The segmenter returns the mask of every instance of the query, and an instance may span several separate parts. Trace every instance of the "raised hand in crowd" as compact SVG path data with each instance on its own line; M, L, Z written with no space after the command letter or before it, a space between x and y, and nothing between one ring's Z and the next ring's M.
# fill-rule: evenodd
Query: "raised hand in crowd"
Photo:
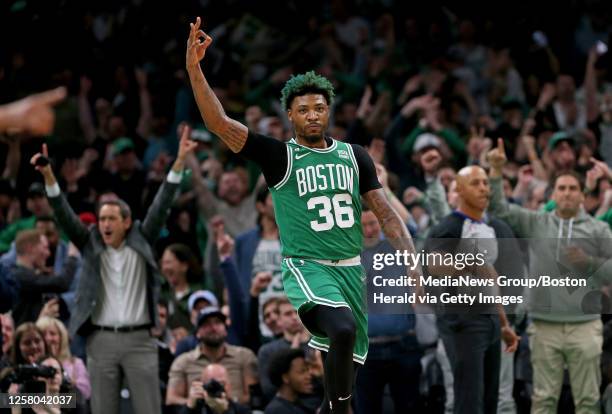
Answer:
M62 101L66 97L67 91L63 86L55 89L36 94L31 95L25 98L0 106L0 132L8 131L13 132L22 132L34 135L47 135L51 133L54 127L55 117L52 107Z
M596 216L600 216L604 214L611 208L612 208L612 189L607 189L603 195L601 203L598 210L595 215Z
M409 96L415 92L420 89L423 83L423 78L421 74L416 74L408 79L405 83L400 94L397 99L397 104L403 104Z
M371 103L372 89L370 85L367 85L361 98L360 103L357 109L356 117L360 119L365 119L369 116L372 111L373 107Z
M538 110L543 110L551 104L554 99L556 95L556 86L552 83L547 83L542 87L538 101L536 106Z
M257 297L260 293L266 289L272 280L273 276L272 272L266 271L256 272L256 274L251 281L250 294L253 297Z
M30 160L30 164L33 165L36 170L41 173L47 186L53 186L57 182L50 163L48 151L47 144L42 144L42 149L40 153L36 153Z
M185 126L182 132L179 143L178 153L171 170L178 172L182 171L187 157L194 152L198 144L190 138L191 130L190 126Z
M217 248L220 260L223 261L230 257L233 252L233 249L235 244L234 240L225 230L223 219L221 216L218 215L210 219L210 221Z
M419 163L422 169L426 176L435 177L442 161L442 156L437 148L431 148L421 155L419 159Z
M38 317L39 319L43 317L58 318L60 315L60 305L58 297L54 297L47 301L46 301L42 308Z
M409 118L418 111L423 111L431 105L434 99L433 95L429 94L425 94L411 99L406 103L402 107L400 111L401 115L405 118Z
M501 177L503 168L507 162L507 158L506 156L504 142L502 138L498 138L496 147L487 152L487 159L489 164L491 168L491 177Z
M534 180L534 173L532 165L523 165L518 169L517 176L517 183L513 191L513 198L516 200L524 200L526 197L531 185Z
M486 138L486 131L484 127L478 127L472 126L470 129L470 137L467 145L467 149L468 155L470 160L475 161L480 161L482 153L487 151L490 147L490 138Z

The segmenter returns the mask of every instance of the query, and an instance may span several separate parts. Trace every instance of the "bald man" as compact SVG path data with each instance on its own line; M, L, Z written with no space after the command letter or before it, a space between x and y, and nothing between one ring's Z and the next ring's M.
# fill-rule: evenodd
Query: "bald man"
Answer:
M450 361L454 378L454 414L480 414L496 412L498 399L501 345L500 339L505 340L507 352L514 352L518 344L518 338L508 322L503 307L499 305L465 301L457 304L444 304L438 317L439 331ZM508 226L498 220L487 220L485 213L489 203L490 188L487 174L480 166L469 166L460 170L456 177L457 207L453 212L445 217L431 230L427 243L427 252L452 253L456 258L458 253L481 253L485 258L485 265L477 267L456 269L451 266L428 266L427 271L434 276L469 276L473 278L495 278L505 263L500 257L509 255L500 251L499 237L512 238L512 233ZM478 298L478 294L492 295L498 292L496 287L477 287L461 286L457 288L442 288L454 298L469 297Z
M214 363L206 366L203 370L199 381L193 381L190 387L188 401L187 405L189 414L206 414L210 413L221 414L248 414L252 411L246 407L232 401L229 397L232 392L227 370L223 365ZM215 392L215 387L223 387Z

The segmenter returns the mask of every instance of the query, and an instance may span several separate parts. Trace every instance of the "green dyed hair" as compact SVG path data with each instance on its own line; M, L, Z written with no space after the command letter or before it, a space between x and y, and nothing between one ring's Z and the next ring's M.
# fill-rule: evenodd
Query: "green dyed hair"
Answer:
M311 93L318 94L322 94L325 98L329 106L331 106L335 95L333 86L327 78L317 74L313 71L310 71L303 74L292 76L286 83L281 92L281 105L286 110L290 109L290 105L295 97Z

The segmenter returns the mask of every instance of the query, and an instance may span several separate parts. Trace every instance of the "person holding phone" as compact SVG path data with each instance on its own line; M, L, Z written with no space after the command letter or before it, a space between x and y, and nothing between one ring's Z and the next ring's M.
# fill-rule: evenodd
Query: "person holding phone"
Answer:
M17 300L13 308L13 316L16 325L26 322L34 322L45 308L53 316L59 316L59 299L58 294L68 291L71 285L76 272L80 255L75 246L70 244L68 250L68 257L64 264L61 273L53 274L46 274L46 261L50 254L47 237L38 230L24 230L18 234L15 245L17 257L15 265L9 269L20 287ZM46 306L49 302L53 302Z

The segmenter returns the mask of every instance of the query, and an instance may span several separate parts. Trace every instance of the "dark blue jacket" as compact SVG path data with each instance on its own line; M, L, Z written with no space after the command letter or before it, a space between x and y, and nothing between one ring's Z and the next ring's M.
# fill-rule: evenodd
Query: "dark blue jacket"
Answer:
M253 229L238 235L235 241L235 244L233 260L235 264L238 277L243 291L245 295L244 300L248 302L248 293L250 289L253 267L253 260L258 246L261 240L261 228L258 226Z
M12 307L14 301L16 300L18 291L18 286L17 282L12 275L8 268L0 263L0 313L8 312Z

